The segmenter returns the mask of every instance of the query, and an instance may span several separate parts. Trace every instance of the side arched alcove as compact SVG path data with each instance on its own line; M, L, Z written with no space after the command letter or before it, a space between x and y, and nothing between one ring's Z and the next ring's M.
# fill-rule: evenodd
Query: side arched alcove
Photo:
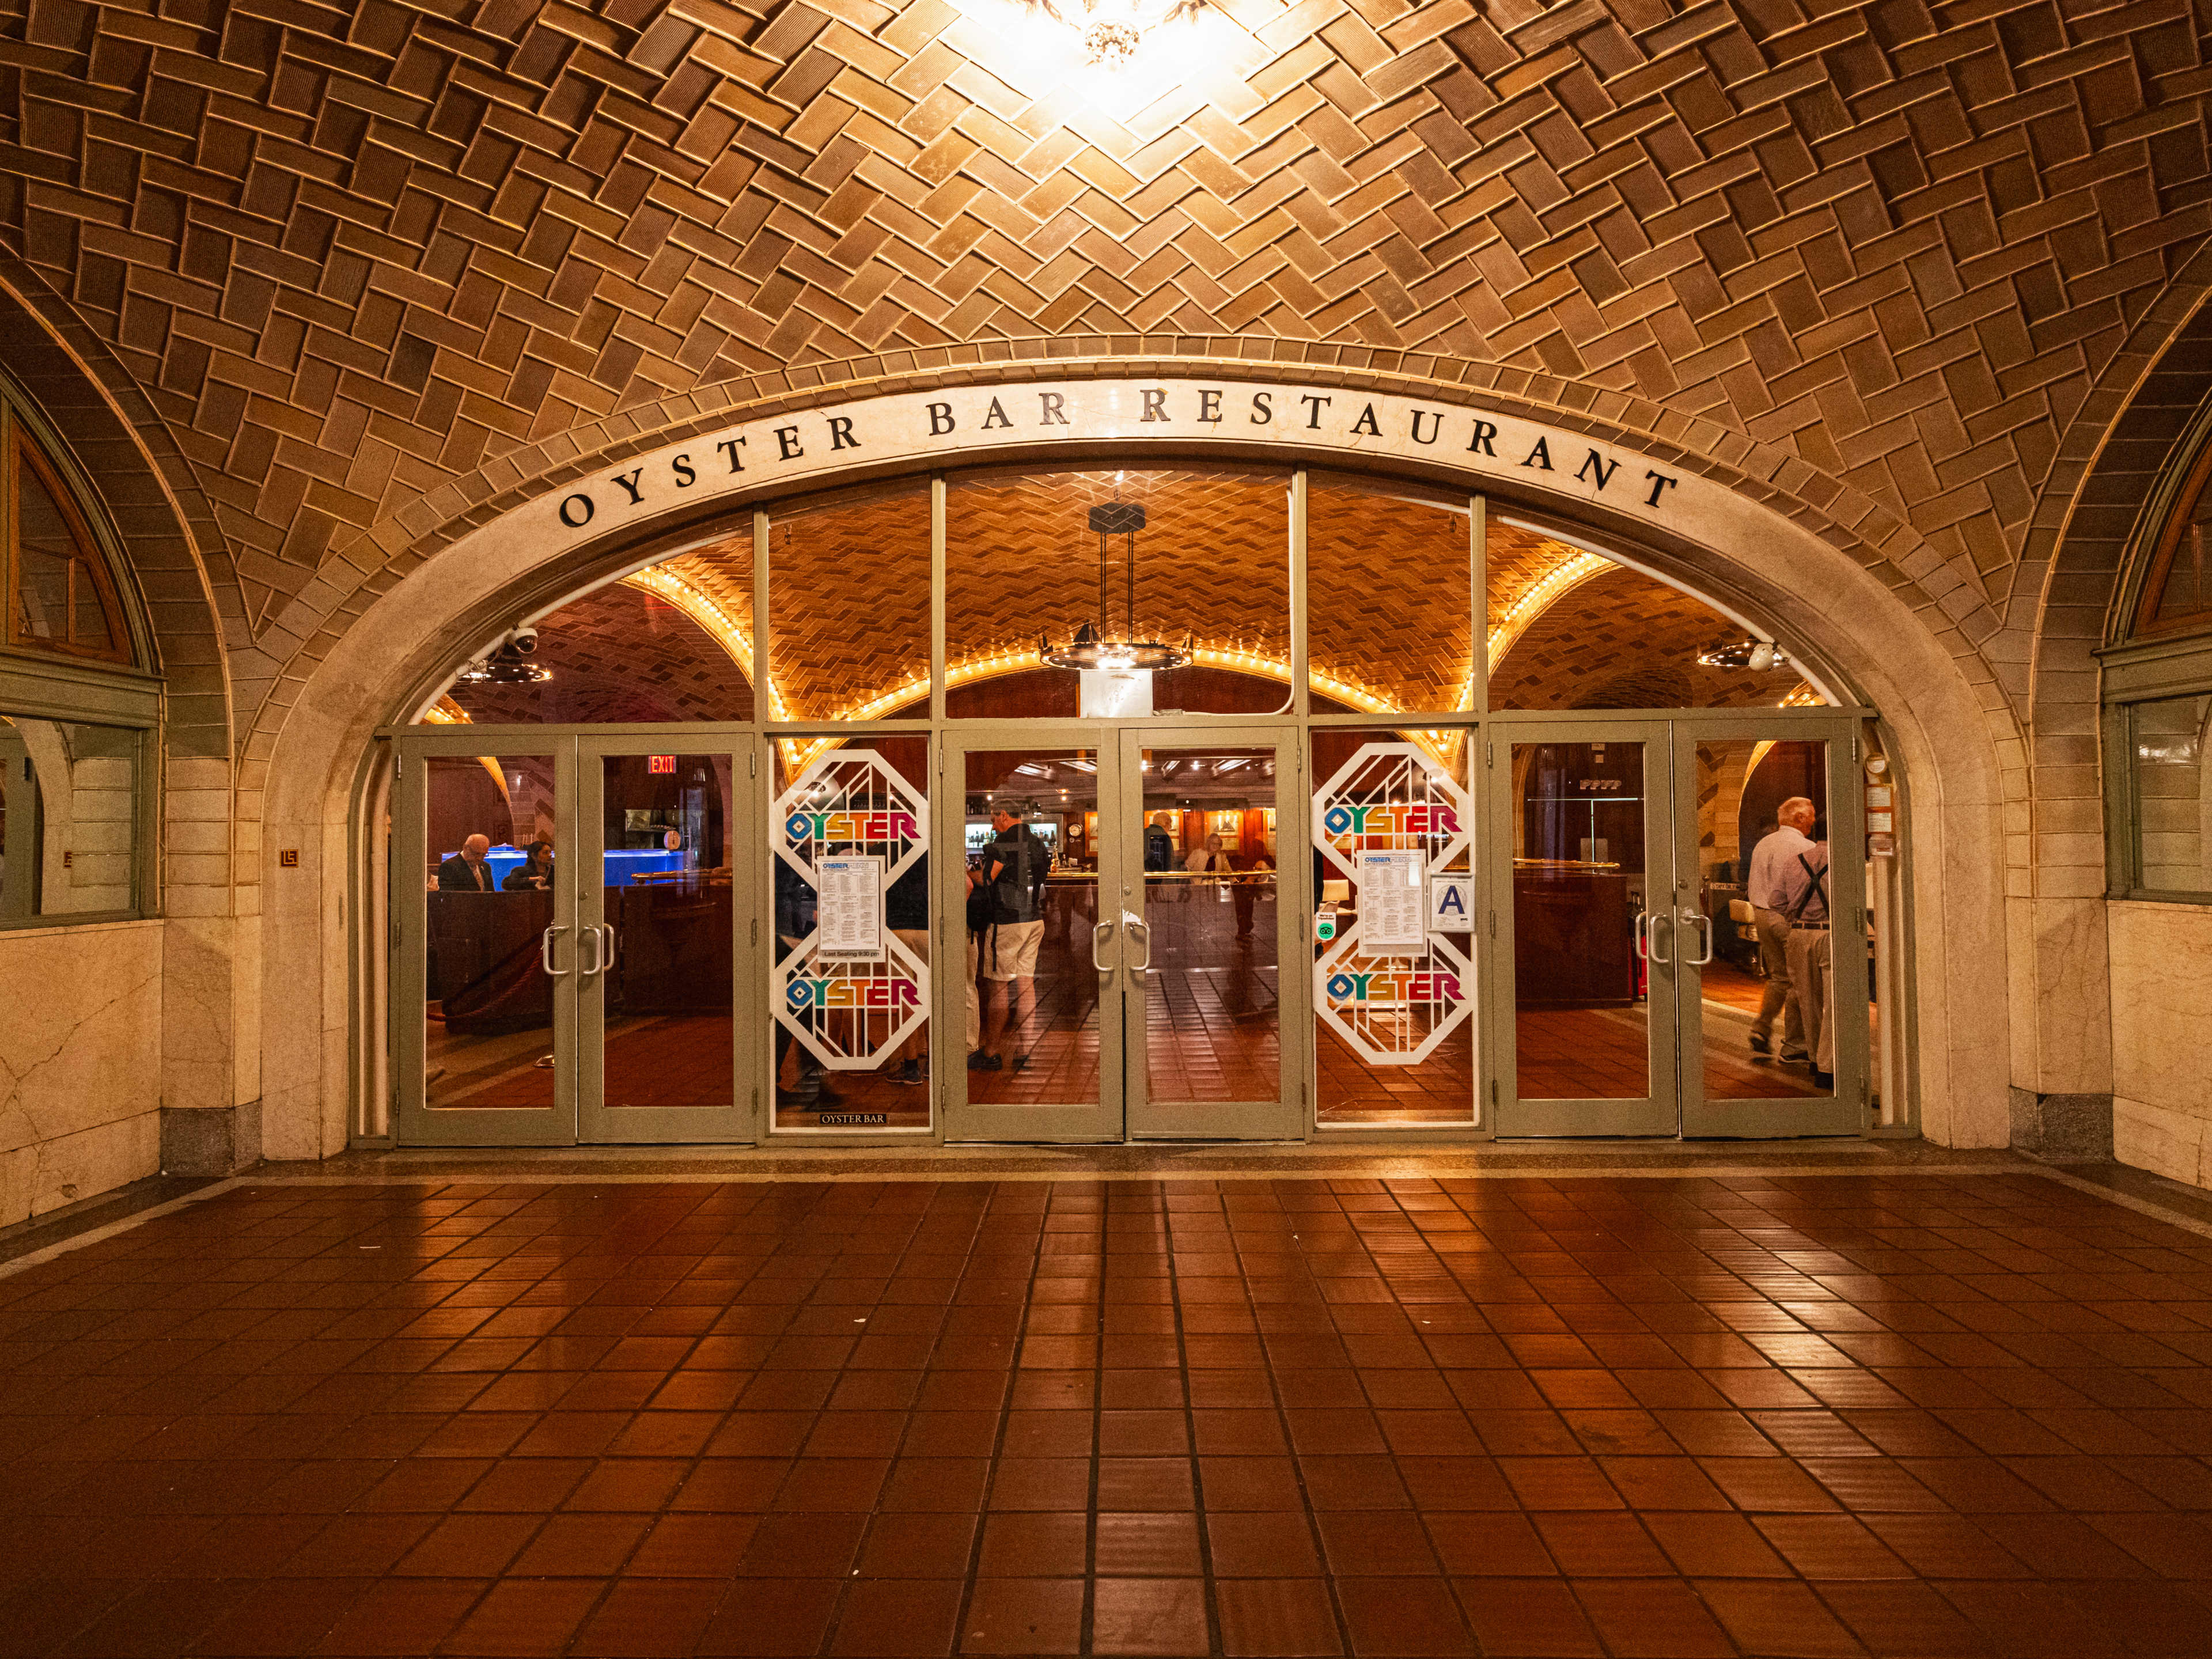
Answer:
M977 367L958 375L910 374L763 399L759 407L629 422L599 448L483 480L376 532L391 562L332 608L264 712L253 741L265 843L304 848L298 868L270 869L271 928L263 979L270 998L319 988L321 1022L271 1024L264 1051L267 1146L272 1157L324 1156L346 1142L349 1100L374 1074L375 970L357 919L378 902L368 854L382 801L374 732L417 713L460 664L527 617L732 526L757 503L870 477L986 465L1234 459L1404 477L1484 495L1491 510L1611 555L1711 599L1757 630L1785 641L1836 696L1880 711L1884 745L1908 780L1917 1084L1924 1133L1948 1145L2002 1145L2006 1133L2004 981L1988 969L2002 957L2002 755L2016 739L2002 698L1959 624L1966 599L1916 586L1942 562L1869 503L1790 494L1820 483L1803 469L1691 422L1636 431L1626 398L1597 415L1543 404L1533 382L1480 392L1401 374L1127 360ZM1164 409L1247 408L1253 388L1375 414L1376 442L1348 441L1316 426L1261 436L1168 418L1147 433L1147 390L1162 390ZM805 468L752 465L702 500L688 495L722 444L739 437L745 462L799 449ZM1059 394L1074 419L1066 432L1004 431L988 419L994 398L1031 410ZM1516 459L1532 432L1554 447L1548 471ZM1451 426L1453 450L1404 437L1411 410L1412 438ZM928 425L951 417L962 441L932 445ZM1485 422L1493 427L1492 454L1466 459ZM834 420L849 421L858 456L835 444Z
M241 610L215 512L127 368L27 265L0 258L0 360L17 425L40 450L106 564L129 644L94 664L47 661L82 682L89 696L146 704L155 740L139 750L136 900L131 919L0 933L10 999L29 1013L16 1028L38 1062L11 1073L0 1114L31 1128L8 1145L8 1221L163 1169L226 1174L258 1157L261 989L257 891L234 813L235 707L228 652L245 640ZM36 653L16 653L11 666L37 672Z

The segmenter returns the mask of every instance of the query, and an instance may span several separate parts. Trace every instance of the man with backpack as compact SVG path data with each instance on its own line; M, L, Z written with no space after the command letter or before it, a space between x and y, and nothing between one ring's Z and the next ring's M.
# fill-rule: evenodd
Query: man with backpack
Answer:
M989 894L990 921L980 941L981 968L989 998L985 1039L970 1064L972 1070L1002 1070L1009 1025L1017 1034L1034 1001L1034 978L1042 940L1044 887L1052 861L1048 846L1027 828L1033 805L1024 799L994 802L991 819L997 834L984 856L982 886ZM1023 1070L1028 1057L1017 1054L1012 1069Z

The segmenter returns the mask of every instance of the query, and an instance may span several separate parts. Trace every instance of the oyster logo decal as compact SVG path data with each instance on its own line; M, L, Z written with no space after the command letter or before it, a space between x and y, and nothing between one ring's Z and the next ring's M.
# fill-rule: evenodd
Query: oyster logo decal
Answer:
M1426 1059L1472 1012L1473 959L1428 923L1425 872L1470 878L1472 805L1466 792L1429 753L1410 742L1364 744L1316 793L1313 841L1324 860L1324 877L1352 883L1353 919L1322 951L1314 967L1316 1005L1321 1018L1370 1065L1411 1066Z
M778 1022L829 1068L870 1070L908 1036L928 1015L929 969L882 921L883 895L927 855L927 798L876 750L842 749L823 753L777 800L772 822L781 828L776 842L775 1012ZM839 895L829 880L857 869L880 872L866 930L875 945L839 945L823 938L823 894Z

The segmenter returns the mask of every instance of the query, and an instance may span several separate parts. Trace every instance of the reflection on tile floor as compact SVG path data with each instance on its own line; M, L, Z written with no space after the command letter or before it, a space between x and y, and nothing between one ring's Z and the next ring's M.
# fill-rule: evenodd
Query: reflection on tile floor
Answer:
M1377 1066L1353 1049L1325 1019L1316 1021L1316 1061L1319 1121L1328 1126L1416 1121L1442 1126L1472 1124L1475 1103L1474 1067L1475 1023L1471 1016L1449 1034L1419 1064Z
M16 1655L1303 1654L2091 1656L2212 1651L2212 1240L2038 1176L1849 1176L634 1185L464 1182L235 1188L0 1281L0 1650Z

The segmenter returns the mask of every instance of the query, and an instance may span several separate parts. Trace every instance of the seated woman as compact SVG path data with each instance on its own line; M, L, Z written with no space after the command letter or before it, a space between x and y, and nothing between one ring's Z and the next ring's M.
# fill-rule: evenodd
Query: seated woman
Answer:
M549 888L552 872L553 848L551 843L542 839L532 842L526 850L526 860L516 866L505 876L501 884L501 890L545 890Z

